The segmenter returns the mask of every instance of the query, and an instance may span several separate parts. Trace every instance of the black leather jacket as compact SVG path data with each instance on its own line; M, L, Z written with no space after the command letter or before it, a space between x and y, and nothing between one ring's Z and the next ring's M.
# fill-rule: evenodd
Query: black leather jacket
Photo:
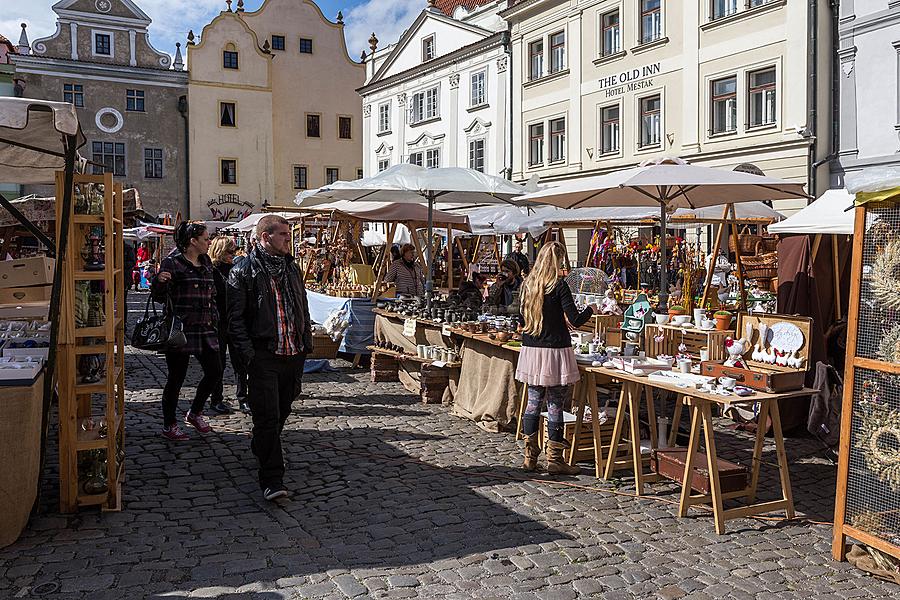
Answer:
M277 342L277 336L275 296L270 279L258 255L259 249L253 248L247 256L235 264L229 273L226 290L228 317L228 329L231 342L245 365L250 365L257 348L262 348L274 353ZM301 353L310 353L313 349L312 330L306 293L299 269L292 258L287 272L299 303L299 309L295 317L295 329L300 339Z

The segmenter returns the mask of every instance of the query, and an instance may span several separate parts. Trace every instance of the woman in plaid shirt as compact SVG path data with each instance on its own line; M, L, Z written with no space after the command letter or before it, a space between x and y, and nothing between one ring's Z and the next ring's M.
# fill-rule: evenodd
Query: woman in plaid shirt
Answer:
M197 359L203 369L203 376L197 387L194 400L184 420L203 434L212 430L203 415L204 404L222 375L219 357L218 327L218 313L215 298L215 285L212 262L207 254L210 242L205 224L198 222L183 222L177 226L174 233L176 249L162 261L159 272L152 283L151 292L157 302L164 302L167 296L171 298L175 313L182 321L187 343L184 347L164 353L168 369L168 377L163 393L163 437L175 441L187 440L189 436L180 429L177 423L176 412L181 388L186 377L191 354Z

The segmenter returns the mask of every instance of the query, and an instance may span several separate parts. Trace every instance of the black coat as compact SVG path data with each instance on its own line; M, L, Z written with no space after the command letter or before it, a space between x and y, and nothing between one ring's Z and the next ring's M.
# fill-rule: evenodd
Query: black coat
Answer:
M228 330L230 341L239 354L243 364L249 365L258 349L262 348L271 352L275 351L278 339L275 294L272 288L271 279L261 261L258 248L254 249L232 268L229 274L226 287L226 298L228 318ZM306 293L301 274L295 262L291 260L287 270L297 303L294 326L299 339L301 353L310 353L313 349L312 330Z

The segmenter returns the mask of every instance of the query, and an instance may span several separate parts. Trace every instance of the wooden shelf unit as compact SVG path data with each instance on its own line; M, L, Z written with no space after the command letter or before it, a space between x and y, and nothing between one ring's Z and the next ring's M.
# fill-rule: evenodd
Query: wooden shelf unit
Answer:
M100 505L103 510L121 510L122 480L125 474L124 461L120 461L120 449L123 456L125 443L124 378L124 322L126 311L124 300L123 186L113 181L112 175L75 175L73 181L74 186L104 186L102 215L76 214L73 204L65 262L56 266L63 269L58 357L60 510L64 513L74 512L83 507ZM79 453L105 450L107 491L101 494L88 494L83 490L79 470ZM102 295L103 322L100 326L76 327L76 287L86 283ZM102 270L84 271L82 251L92 229L103 245L104 265ZM78 367L80 361L91 355L97 356L105 371L97 382L82 383ZM62 198L65 184L61 171L56 178L56 198ZM60 239L61 205L57 203L57 239ZM100 438L100 426L105 423L107 429L105 437ZM93 420L93 428L85 428Z
M898 275L896 266L886 275L879 270L878 263L888 264L888 250L900 244L900 202L861 205L856 208L851 274L839 455L833 534L832 555L837 561L846 559L848 537L900 560L900 471L897 466L896 442L900 435L900 342L893 345L884 341L890 335L900 335L900 289L893 287L893 294L878 295L874 289L890 287L889 278Z

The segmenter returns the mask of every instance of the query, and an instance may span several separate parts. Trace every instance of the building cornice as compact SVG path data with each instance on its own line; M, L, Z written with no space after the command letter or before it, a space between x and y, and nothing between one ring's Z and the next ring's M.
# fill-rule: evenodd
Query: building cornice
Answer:
M523 0L504 10L497 13L505 20L512 20L524 15L526 13L536 9L544 8L546 4L555 3L559 3L561 0Z
M857 35L885 28L896 24L900 24L900 11L897 6L893 6L886 9L863 16L857 16L853 19L840 23L840 37L846 37L850 35Z
M123 65L113 65L83 61L27 55L10 55L11 61L15 63L19 72L48 75L52 74L75 75L85 78L119 78L142 79L149 82L154 80L167 83L187 86L189 72L143 67L135 67Z
M356 90L362 97L367 95L413 79L427 73L436 71L458 61L502 45L505 32L500 31L484 39L432 60L392 76L361 87Z

